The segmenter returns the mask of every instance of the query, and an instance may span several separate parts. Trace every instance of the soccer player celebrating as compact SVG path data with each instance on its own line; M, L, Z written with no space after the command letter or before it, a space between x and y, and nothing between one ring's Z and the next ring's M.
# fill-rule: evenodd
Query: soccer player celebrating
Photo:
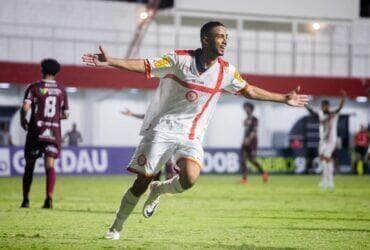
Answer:
M256 158L256 154L258 143L257 136L258 120L253 114L254 108L254 104L246 102L243 106L246 113L247 117L244 121L245 130L243 142L241 149L241 157L242 155L241 164L242 178L241 183L245 185L248 181L247 177L248 173L247 161L250 161L257 169L262 176L264 182L268 182L268 172L264 171L261 165L257 162Z
M248 98L285 103L292 106L303 107L308 101L308 96L297 94L298 88L286 94L272 93L247 83L240 75L236 69L222 58L228 42L228 30L222 23L213 21L205 24L201 29L200 35L202 48L194 50L178 50L155 59L119 59L111 57L101 46L99 54L85 54L81 59L89 66L111 66L121 69L143 73L148 77L157 77L161 79L155 95L146 113L141 132L143 138L136 150L127 169L137 174L137 178L124 195L114 221L110 227L106 236L110 239L118 239L124 223L132 212L140 197L150 184L150 193L143 207L143 217L151 217L158 206L160 195L167 193L181 193L191 188L195 183L201 171L203 159L202 139L215 109L216 104L222 92L226 91L231 93L243 95ZM180 169L180 173L169 180L150 183L153 177L173 154L175 156L176 164Z
M339 114L344 105L346 93L342 90L342 98L338 108L334 110L330 110L330 102L327 100L323 100L321 103L321 110L317 111L310 107L311 106L306 105L307 110L313 115L318 116L319 122L319 134L320 138L319 143L319 148L320 166L322 170L322 179L319 185L323 188L334 189L334 162L332 156L336 146L337 136L337 125Z
M55 181L54 161L59 155L61 147L61 124L60 119L68 119L68 99L64 88L55 81L55 76L60 70L60 64L54 59L46 59L41 62L42 80L27 86L22 107L20 111L20 122L23 129L27 131L27 134L24 154L26 162L25 171L23 177L23 201L20 207L29 208L29 193L32 182L34 169L36 160L43 155L46 174L46 198L44 202L43 208L52 208L52 199ZM32 110L29 122L26 117L29 110Z

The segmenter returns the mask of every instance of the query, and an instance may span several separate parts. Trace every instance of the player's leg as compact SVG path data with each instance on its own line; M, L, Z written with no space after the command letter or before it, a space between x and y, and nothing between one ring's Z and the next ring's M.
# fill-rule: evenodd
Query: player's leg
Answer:
M176 169L176 167L174 163L173 164L172 160L170 160L166 162L165 170L166 174L166 180L173 178L173 177L179 173L179 169Z
M53 195L56 178L55 169L54 167L55 159L59 156L60 152L60 146L56 144L52 143L44 143L42 146L42 151L44 155L44 163L46 178L46 187L45 185L46 191L46 197L44 203L43 208L48 208L48 209L53 207Z
M117 211L116 216L107 233L106 238L115 240L119 239L121 231L124 225L124 223L130 215L138 202L141 196L145 192L152 181L155 175L159 172L160 168L164 165L165 161L160 160L165 158L163 156L166 152L168 143L158 143L153 137L149 136L143 138L136 150L128 166L128 170L132 172L137 173L137 177L131 187L126 191L121 200L120 206Z
M180 173L172 178L168 180L161 182L156 185L155 190L158 195L169 193L173 194L180 193L186 190L191 188L195 183L200 174L201 166L199 162L191 158L185 158L185 157L178 160L177 164L180 169Z
M241 151L241 156L240 169L242 176L242 178L241 183L243 184L247 183L248 174L247 159L247 154L246 150L244 146L242 146Z
M328 172L327 176L328 180L328 188L330 189L334 189L334 161L333 159L329 159L327 166Z
M26 142L24 150L25 162L26 162L25 169L22 181L23 195L23 200L21 206L21 207L28 208L29 206L29 195L33 179L33 175L36 161L40 156L40 146L37 140L33 138L27 136Z
M158 205L160 196L163 194L174 194L181 193L190 188L194 185L199 176L202 165L198 159L184 156L177 161L177 165L180 169L180 173L172 178L168 180L160 182L154 182L150 184L150 192L148 198L145 202L143 208L143 215L147 218L151 217L154 213Z
M54 189L56 178L56 176L54 166L55 159L53 156L45 155L44 159L44 163L46 176L46 197L44 203L43 208L50 208L50 210L53 206L52 202Z
M320 187L323 188L327 188L328 184L328 171L327 162L324 156L322 155L320 155L320 159L319 163L320 167L322 170L321 178L321 182L319 184Z
M162 171L160 171L154 176L153 181L160 181L160 176L161 178Z
M119 239L119 233L122 229L124 223L130 215L134 209L139 200L141 195L144 194L148 187L148 186L153 179L153 177L147 177L143 175L138 174L133 184L125 193L121 200L120 206L116 213L116 217L115 217L114 221L110 227L106 237L110 239Z
M26 208L30 207L29 206L29 195L33 178L33 174L35 166L36 160L36 158L28 157L26 156L25 162L26 160L25 170L23 176L22 182L23 192L23 200L21 206L21 207Z
M256 151L254 150L248 154L248 159L252 164L258 171L262 176L264 182L268 182L268 177L269 179L268 172L264 171L262 165L257 161L256 156Z

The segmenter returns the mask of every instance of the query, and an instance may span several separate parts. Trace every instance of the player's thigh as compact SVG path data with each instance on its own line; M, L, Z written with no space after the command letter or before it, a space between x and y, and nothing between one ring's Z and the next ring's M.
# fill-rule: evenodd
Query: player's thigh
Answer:
M156 175L161 169L169 159L173 153L174 147L172 143L168 142L160 142L156 141L151 138L143 138L136 150L128 166L128 170L144 176L149 177Z
M179 175L180 177L180 182L183 188L187 189L188 188L192 187L195 183L199 176L201 171L201 167L200 163L192 158L187 158L183 157L185 158L180 158L177 162L178 167L179 165L180 171Z
M38 160L36 159L42 156L42 144L36 139L38 138L28 137L27 137L24 149L24 155L26 162L35 161Z
M54 166L55 159L59 157L60 153L60 148L57 144L51 143L43 143L42 147L43 155L44 153L44 158L45 168L50 169L48 168L53 168Z
M179 145L175 153L175 157L177 165L180 169L180 179L187 179L190 185L193 185L196 180L200 174L203 163L204 152L201 143L198 141L188 141L186 144Z

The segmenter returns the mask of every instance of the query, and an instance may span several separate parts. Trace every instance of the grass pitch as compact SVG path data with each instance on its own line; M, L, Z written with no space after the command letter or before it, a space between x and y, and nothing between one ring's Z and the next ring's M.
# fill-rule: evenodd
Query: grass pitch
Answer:
M142 199L129 219L119 241L107 241L103 237L113 218L123 192L133 180L133 176L128 177L114 176L100 177L58 177L54 201L54 210L41 210L44 194L44 178L35 176L33 184L30 209L19 209L21 198L21 178L0 178L0 248L61 248L68 249L125 248L166 249L198 248L221 249L240 248L273 248L350 249L370 249L370 176L359 177L355 176L337 176L335 192L323 191L317 188L319 176L272 176L269 184L263 184L259 176L252 176L248 185L237 184L238 176L202 176L196 186L183 194L163 197L158 212L150 219L146 219L141 215Z

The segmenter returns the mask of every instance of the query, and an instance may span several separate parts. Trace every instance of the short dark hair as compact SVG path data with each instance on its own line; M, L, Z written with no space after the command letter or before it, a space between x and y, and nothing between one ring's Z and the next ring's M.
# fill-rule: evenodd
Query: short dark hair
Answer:
M221 26L225 27L225 25L218 21L210 21L206 23L201 27L200 36L201 40L202 39L206 36L208 36L211 30L215 27Z
M321 104L324 105L330 105L330 104L329 100L325 99L323 100L322 100Z
M57 60L51 58L47 58L47 59L42 60L41 65L41 70L43 75L51 75L55 76L60 70L61 67Z
M246 102L243 104L244 109L245 108L249 107L253 112L254 109L254 105L252 103Z

